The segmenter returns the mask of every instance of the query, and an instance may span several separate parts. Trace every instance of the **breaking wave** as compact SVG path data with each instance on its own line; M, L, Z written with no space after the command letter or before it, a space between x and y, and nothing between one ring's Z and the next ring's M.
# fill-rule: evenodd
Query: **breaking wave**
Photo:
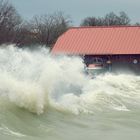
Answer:
M52 56L46 48L39 48L35 50L25 49L20 49L13 45L7 46L1 46L0 51L0 92L1 100L0 109L5 102L13 104L21 108L24 108L30 111L35 113L40 114L47 110L47 108L51 108L55 109L59 111L71 112L75 114L84 113L93 113L101 111L107 111L111 110L118 111L129 111L134 109L140 105L140 77L132 74L117 74L105 73L107 74L97 76L96 79L90 79L84 72L84 65L81 58L77 57L57 56Z

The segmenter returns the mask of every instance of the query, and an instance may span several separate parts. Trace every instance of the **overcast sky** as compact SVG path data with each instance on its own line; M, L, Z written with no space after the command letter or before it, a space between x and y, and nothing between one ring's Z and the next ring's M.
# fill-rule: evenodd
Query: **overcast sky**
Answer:
M73 22L73 25L79 25L82 19L88 16L94 16L98 17L99 16L103 16L107 13L111 12L112 11L116 13L118 13L121 11L123 11L127 13L127 14L130 18L132 22L140 22L140 0L9 0L16 8L21 15L26 19L30 19L31 18L35 15L48 14L54 13L56 11L63 11L65 14L66 15L70 16Z

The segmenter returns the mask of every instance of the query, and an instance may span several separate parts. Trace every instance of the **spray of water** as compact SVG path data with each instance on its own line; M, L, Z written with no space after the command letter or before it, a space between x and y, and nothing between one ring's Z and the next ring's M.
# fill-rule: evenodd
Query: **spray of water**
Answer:
M39 48L36 50L20 49L13 45L7 46L1 46L0 51L0 97L6 99L6 102L11 102L19 107L24 108L32 112L39 114L43 113L48 107L53 108L60 111L67 111L71 112L75 114L84 113L93 113L97 111L105 111L110 109L120 111L128 111L132 109L131 103L135 104L140 105L139 101L140 97L140 90L139 86L140 82L140 78L139 76L124 74L113 75L108 73L104 75L99 76L95 79L90 79L84 72L84 65L81 58L75 57L57 56L52 56L47 49L43 48Z

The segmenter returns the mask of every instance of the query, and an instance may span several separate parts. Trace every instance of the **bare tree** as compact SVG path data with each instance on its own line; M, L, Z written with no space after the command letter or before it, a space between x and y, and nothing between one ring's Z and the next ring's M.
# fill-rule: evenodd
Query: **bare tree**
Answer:
M88 17L83 20L81 24L81 26L106 26L121 25L130 25L130 20L126 13L124 12L120 12L119 15L114 14L116 13L110 12L111 13L107 14L103 17L97 17L99 18L93 17Z
M15 43L19 46L25 46L32 45L36 44L35 40L36 36L36 34L31 30L32 28L31 24L26 21L27 22L22 23L18 29L17 31L16 29L16 36Z
M140 23L138 22L137 22L133 25L138 26L140 26Z
M16 31L19 27L19 25L20 25L22 21L19 15L16 10L8 1L0 0L0 43L14 42L16 35Z
M122 11L122 12L119 13L119 15L116 15L116 14L112 12L106 15L104 19L105 23L104 21L105 25L111 26L112 25L130 25L130 20L126 13Z
M37 43L42 44L49 45L54 44L56 40L58 37L59 36L68 29L70 21L67 17L64 16L62 12L59 12L55 13L51 15L35 16L31 22L31 32L32 32L37 35L35 37Z

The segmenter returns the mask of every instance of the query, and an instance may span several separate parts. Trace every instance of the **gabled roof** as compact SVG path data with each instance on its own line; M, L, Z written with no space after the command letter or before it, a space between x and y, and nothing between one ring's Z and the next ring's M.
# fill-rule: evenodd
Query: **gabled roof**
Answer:
M140 27L138 26L115 26L109 27L111 26L103 27L99 26L101 27L77 27L71 28L61 36L58 39L52 50L53 55L54 54L58 54L62 53L67 54L76 54L80 55L84 54L103 55L107 55L126 54L140 54Z

